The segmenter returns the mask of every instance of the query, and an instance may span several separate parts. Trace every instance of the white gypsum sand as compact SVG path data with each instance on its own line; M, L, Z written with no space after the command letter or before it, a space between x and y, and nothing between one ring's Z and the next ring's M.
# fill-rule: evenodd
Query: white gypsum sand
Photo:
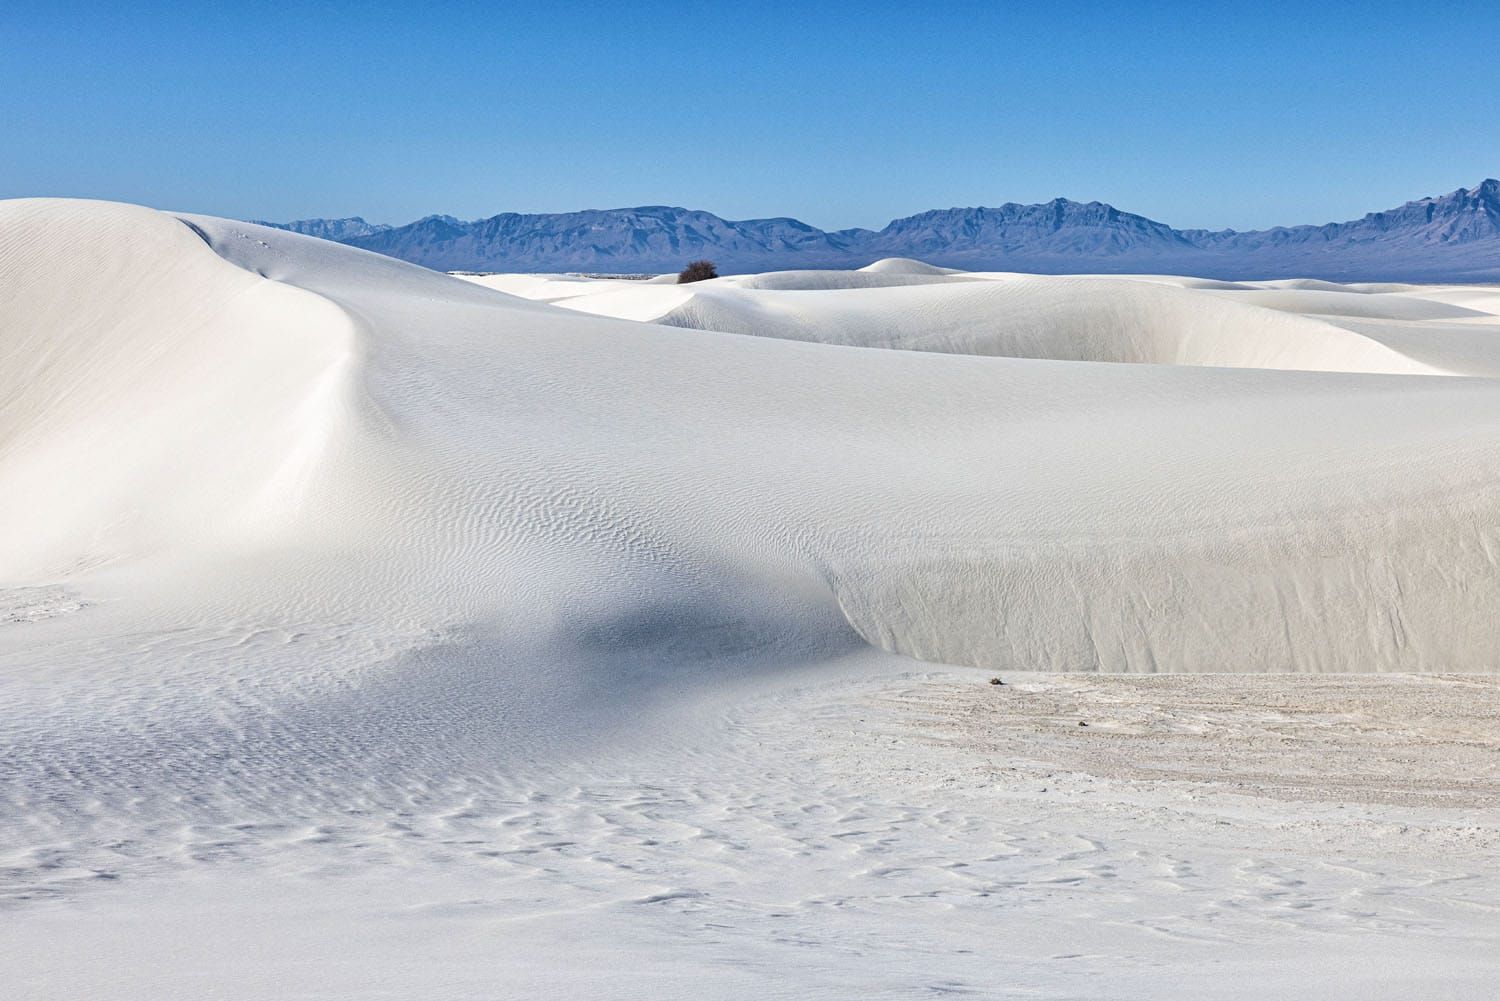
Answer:
M280 230L104 203L29 200L0 203L0 962L18 997L908 997L945 992L1048 998L1489 997L1500 978L1495 741L1500 457L1500 291L1478 288L964 274L893 260L859 272L782 273L679 284L518 276L450 277Z

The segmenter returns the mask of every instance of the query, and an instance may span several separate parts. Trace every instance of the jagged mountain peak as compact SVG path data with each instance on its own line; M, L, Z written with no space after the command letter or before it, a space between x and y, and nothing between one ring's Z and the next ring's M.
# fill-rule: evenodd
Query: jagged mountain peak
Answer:
M1469 201L1484 201L1492 203L1500 199L1500 180L1493 178L1487 178L1472 188L1459 188L1449 194L1435 197L1429 200L1440 202L1450 202L1459 203Z

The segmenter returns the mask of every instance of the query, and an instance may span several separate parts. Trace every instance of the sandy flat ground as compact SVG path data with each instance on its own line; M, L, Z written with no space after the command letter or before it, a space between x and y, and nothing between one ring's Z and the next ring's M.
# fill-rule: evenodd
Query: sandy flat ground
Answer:
M1239 795L1288 804L1427 807L1482 813L1500 804L1500 678L1493 676L1309 675L1114 676L1015 674L1002 686L936 682L892 689L867 702L882 732L908 733L953 766L969 758L993 783L1018 782L1061 774L1125 784L1138 783L1186 796ZM1481 824L1471 832L1476 839L1490 835Z
M495 996L636 997L916 997L949 993L985 997L1406 998L1441 984L1444 997L1488 997L1500 973L1500 876L1493 864L1500 814L1494 805L1496 684L1471 678L1224 676L1142 678L1014 674L998 689L980 672L904 671L857 656L838 672L791 676L772 689L693 699L649 753L616 748L600 759L518 769L508 780L469 784L440 810L435 792L392 814L348 815L304 828L261 820L198 830L175 858L118 870L123 879L81 878L5 909L12 926L0 953L30 996L196 997Z

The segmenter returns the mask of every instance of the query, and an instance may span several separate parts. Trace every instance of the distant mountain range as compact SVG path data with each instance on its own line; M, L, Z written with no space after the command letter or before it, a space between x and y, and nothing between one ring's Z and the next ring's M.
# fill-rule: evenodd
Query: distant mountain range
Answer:
M363 248L439 270L618 273L675 272L691 259L710 258L726 273L785 269L858 267L884 257L909 257L956 268L1054 273L1180 273L1228 279L1296 276L1345 280L1500 281L1500 181L1489 179L1473 188L1421 199L1349 222L1244 232L1183 230L1097 202L1081 203L1061 198L1043 204L933 210L893 221L881 230L824 231L790 218L729 221L704 211L658 206L551 214L504 214L467 222L448 216L430 216L402 226L371 224L358 217L266 224Z

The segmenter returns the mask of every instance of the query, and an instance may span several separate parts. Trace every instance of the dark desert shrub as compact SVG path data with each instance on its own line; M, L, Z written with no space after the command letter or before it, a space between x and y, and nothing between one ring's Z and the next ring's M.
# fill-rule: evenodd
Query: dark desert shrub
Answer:
M678 284L700 281L719 277L715 265L712 261L704 260L700 260L689 263L678 276Z

